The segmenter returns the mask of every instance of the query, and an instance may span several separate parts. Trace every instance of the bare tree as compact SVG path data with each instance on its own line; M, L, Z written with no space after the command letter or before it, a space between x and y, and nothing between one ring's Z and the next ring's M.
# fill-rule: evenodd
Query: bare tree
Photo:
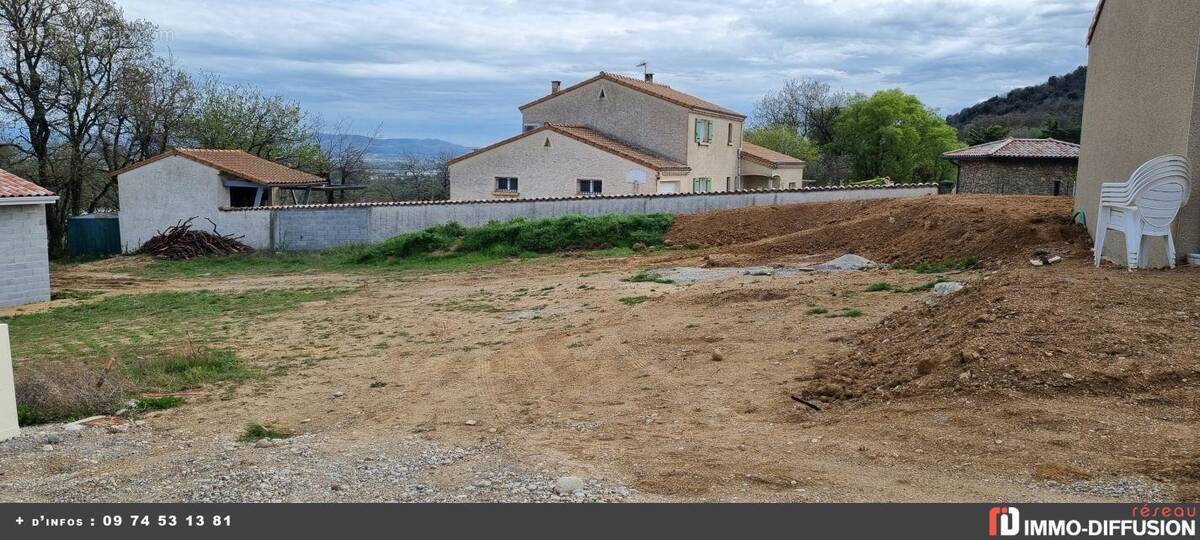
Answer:
M818 145L825 145L833 140L834 132L834 125L838 112L854 99L854 95L844 92L834 92L828 84L814 80L803 80L793 79L785 82L782 88L765 96L756 104L754 113L755 123L760 126L775 125L784 126L811 140Z
M371 147L377 139L380 128L378 124L370 135L358 136L351 133L352 123L345 119L335 124L330 130L322 135L320 141L321 161L325 170L320 174L332 185L352 186L365 185L369 177L369 164L367 160ZM346 192L341 191L341 200L345 202Z

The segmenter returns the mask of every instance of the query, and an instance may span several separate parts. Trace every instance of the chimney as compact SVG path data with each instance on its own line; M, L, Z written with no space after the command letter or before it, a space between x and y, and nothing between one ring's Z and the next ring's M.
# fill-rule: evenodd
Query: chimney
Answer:
M644 74L644 78L645 82L650 83L654 83L653 79L654 75L653 73L648 73L648 72Z
M551 94L555 94L559 92L561 85L561 81L553 80L551 83Z

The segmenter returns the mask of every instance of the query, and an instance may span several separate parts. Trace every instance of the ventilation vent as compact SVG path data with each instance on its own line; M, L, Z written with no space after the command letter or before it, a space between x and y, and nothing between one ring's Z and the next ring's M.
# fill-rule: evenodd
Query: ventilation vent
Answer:
M602 99L606 98L606 94L604 89L602 88L599 93L599 98Z
M544 142L543 146L547 148L552 147L550 139L547 137Z

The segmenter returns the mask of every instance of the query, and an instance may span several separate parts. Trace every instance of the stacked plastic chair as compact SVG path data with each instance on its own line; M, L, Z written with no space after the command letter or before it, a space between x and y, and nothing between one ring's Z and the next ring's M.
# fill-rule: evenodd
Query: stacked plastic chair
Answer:
M1125 237L1127 265L1130 270L1148 265L1143 250L1146 238L1165 237L1170 268L1175 268L1176 255L1171 226L1179 210L1188 200L1190 193L1190 166L1186 158L1176 155L1165 155L1150 160L1135 170L1127 182L1102 184L1094 251L1095 264L1099 267L1107 231L1111 229L1122 232Z

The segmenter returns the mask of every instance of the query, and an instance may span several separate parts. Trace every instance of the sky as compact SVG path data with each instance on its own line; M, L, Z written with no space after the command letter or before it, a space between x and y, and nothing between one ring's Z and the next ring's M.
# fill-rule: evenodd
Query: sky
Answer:
M189 71L214 73L229 83L251 83L297 102L329 123L348 121L353 131L391 137L438 138L469 146L482 146L521 131L519 105L548 93L550 79L571 85L603 70L640 76L639 62L647 61L657 81L751 116L755 102L790 78L819 79L840 90L866 92L899 87L946 114L1017 87L1038 84L1086 63L1085 37L1096 0L611 0L605 1L361 0L116 0L128 16L158 24L157 50Z

